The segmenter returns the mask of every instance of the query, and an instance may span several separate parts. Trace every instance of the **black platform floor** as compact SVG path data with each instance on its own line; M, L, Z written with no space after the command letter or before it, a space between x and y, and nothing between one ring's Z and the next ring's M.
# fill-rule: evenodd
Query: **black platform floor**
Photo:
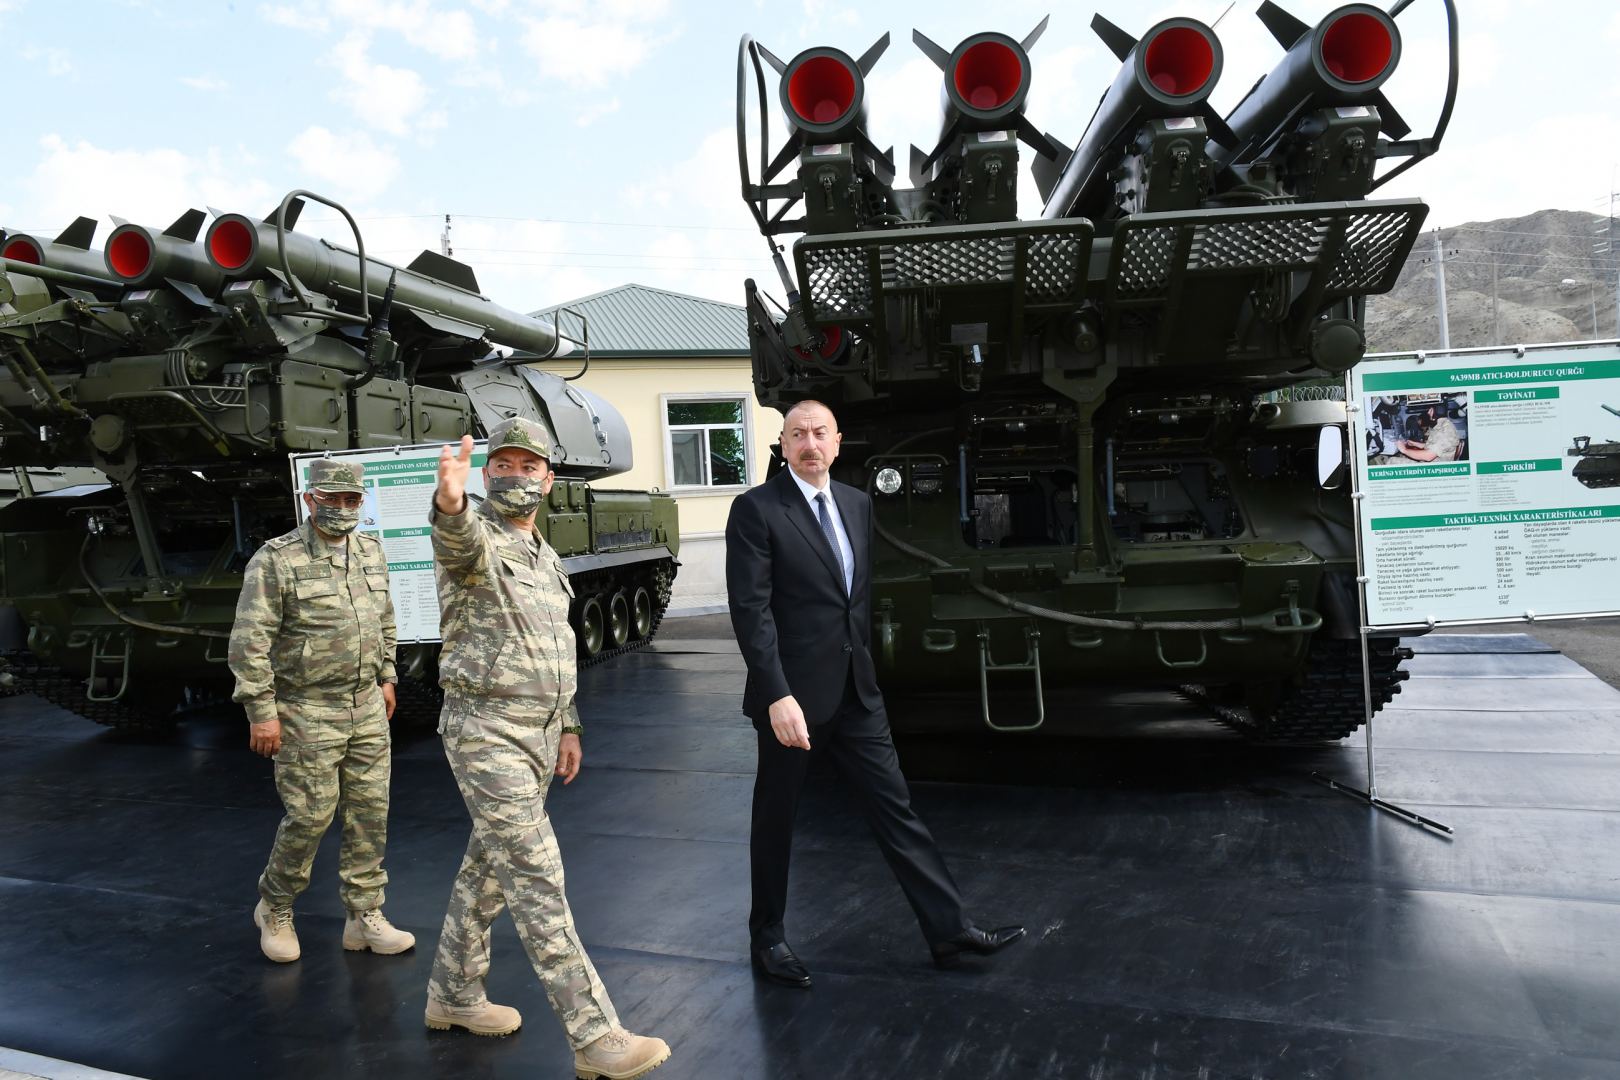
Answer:
M1412 828L1312 783L1313 768L1360 783L1363 751L1357 741L1309 751L1254 751L1164 694L1114 698L1106 737L1063 740L907 740L902 750L913 777L939 774L951 752L971 754L980 783L915 782L915 800L984 921L1025 921L1031 936L989 964L935 972L905 902L833 776L819 778L800 817L789 934L817 980L809 994L756 985L746 964L747 830L754 736L738 713L743 672L732 642L680 636L583 674L586 771L551 799L578 925L628 1025L668 1037L676 1051L658 1078L1076 1077L1081 1078L1610 1078L1620 1065L1620 694L1526 636L1422 639L1407 689L1377 723L1381 794L1456 826L1452 841ZM27 696L0 700L0 1045L145 1077L571 1077L568 1052L506 919L498 923L491 997L523 1008L526 1028L504 1041L426 1032L421 1021L427 967L468 825L435 737L402 737L396 745L387 912L420 938L416 952L395 958L342 952L332 832L298 911L303 960L280 967L261 958L249 910L279 812L266 763L248 753L239 721L195 716L168 742L126 741Z

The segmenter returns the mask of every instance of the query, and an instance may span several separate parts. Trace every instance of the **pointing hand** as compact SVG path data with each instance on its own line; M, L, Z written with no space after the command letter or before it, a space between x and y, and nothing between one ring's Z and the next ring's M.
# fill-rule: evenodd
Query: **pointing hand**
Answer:
M437 476L437 486L435 496L435 506L443 514L459 514L465 507L465 493L474 444L471 434L462 436L459 453L455 453L451 445L444 445L441 450Z

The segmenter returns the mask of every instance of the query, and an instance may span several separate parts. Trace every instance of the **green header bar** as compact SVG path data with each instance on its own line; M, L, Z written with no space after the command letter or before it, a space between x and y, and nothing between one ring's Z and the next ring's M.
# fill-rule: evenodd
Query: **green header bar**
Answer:
M382 535L386 538L415 537L430 535L432 530L430 526L414 527L385 530Z
M1370 523L1373 532L1409 529L1426 529L1489 526L1508 524L1528 524L1593 521L1620 518L1620 506L1603 506L1536 510L1469 513L1375 519Z
M1482 390L1474 394L1474 401L1479 403L1494 402L1508 402L1557 399L1560 397L1560 388L1555 385L1515 390Z
M433 562L431 561L388 563L389 572L396 572L430 570L433 568Z
M1482 475L1540 472L1557 472L1562 470L1562 459L1541 459L1510 461L1481 462L1476 465L1477 472Z
M1373 467L1369 468L1368 475L1369 480L1388 480L1445 477L1450 476L1466 476L1470 474L1470 466L1467 462L1457 463L1397 465Z
M435 485L437 476L436 470L432 472L425 472L380 478L377 482L379 487Z
M1620 379L1620 360L1488 368L1437 369L1365 374L1362 378L1363 391L1423 389L1452 390L1499 384L1560 382L1602 379Z

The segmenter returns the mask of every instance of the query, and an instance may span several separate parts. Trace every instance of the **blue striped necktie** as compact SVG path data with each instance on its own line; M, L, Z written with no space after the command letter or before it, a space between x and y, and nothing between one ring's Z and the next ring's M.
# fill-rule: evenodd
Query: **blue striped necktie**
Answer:
M841 549L828 509L828 493L817 493L815 500L818 507L819 523L838 565L841 582L845 584L847 593L849 587L848 576Z

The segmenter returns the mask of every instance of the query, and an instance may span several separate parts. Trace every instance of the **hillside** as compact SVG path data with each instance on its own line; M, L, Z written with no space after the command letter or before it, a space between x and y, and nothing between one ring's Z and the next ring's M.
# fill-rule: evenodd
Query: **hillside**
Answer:
M1502 344L1527 344L1616 337L1616 266L1613 254L1594 252L1594 233L1610 219L1578 211L1544 210L1522 217L1473 223L1442 230L1451 347L1460 348ZM1435 298L1434 232L1421 236L1394 291L1369 299L1367 318L1369 352L1406 351L1439 348Z

